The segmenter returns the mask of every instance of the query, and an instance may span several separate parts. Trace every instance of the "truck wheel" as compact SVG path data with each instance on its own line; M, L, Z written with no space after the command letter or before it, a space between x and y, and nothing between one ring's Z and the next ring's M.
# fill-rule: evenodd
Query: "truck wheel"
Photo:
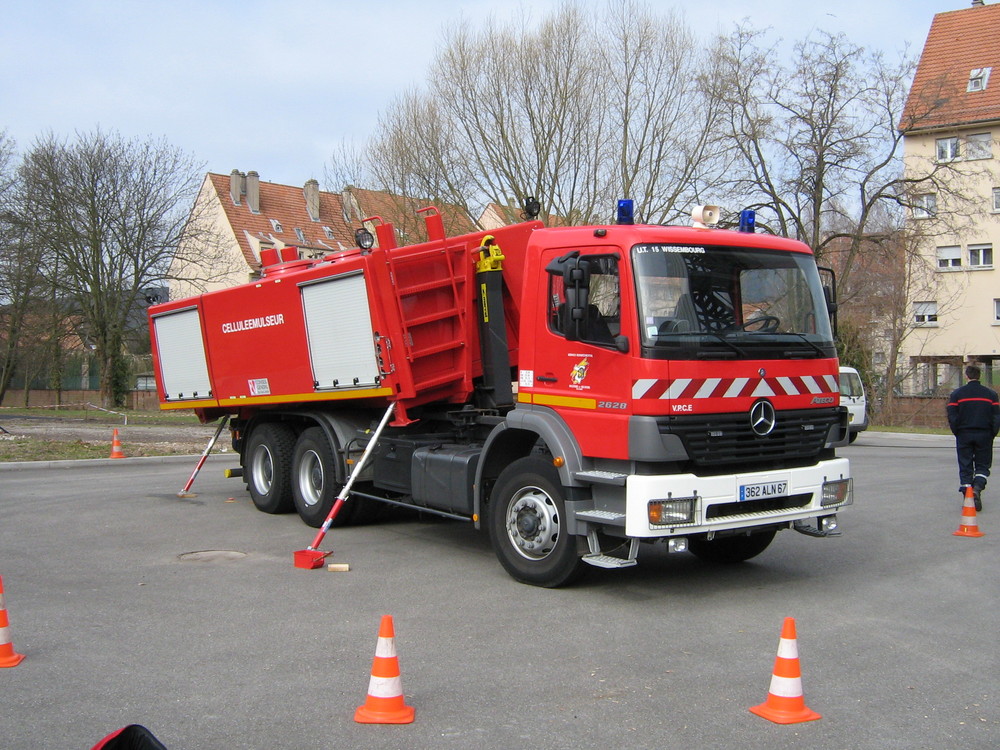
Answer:
M321 527L336 500L339 486L336 479L336 458L322 427L313 427L303 431L296 442L292 464L292 491L295 508L305 524L315 528ZM351 496L340 509L331 525L335 527L347 525L354 522L360 500Z
M688 550L701 560L714 563L739 563L750 559L762 553L770 544L777 532L774 528L749 535L741 535L715 538L709 541L703 537L690 537L688 543Z
M579 574L583 563L576 550L575 539L565 532L566 514L563 490L556 470L549 461L534 455L513 461L499 476L491 496L488 512L488 526L494 550L500 562L511 576L521 582L546 587L557 587L568 583Z
M295 445L292 467L292 490L295 508L303 521L311 527L318 528L323 524L336 498L335 485L336 472L333 452L322 429L318 427L312 427L302 432ZM349 509L343 506L338 513L338 520Z
M272 514L290 512L293 508L290 477L293 447L295 440L293 430L285 424L263 424L253 430L247 443L245 475L248 489L254 504L261 511Z

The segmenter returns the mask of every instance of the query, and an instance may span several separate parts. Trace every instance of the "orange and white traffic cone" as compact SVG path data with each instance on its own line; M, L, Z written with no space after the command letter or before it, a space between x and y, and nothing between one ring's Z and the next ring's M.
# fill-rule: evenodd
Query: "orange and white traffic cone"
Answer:
M4 600L2 578L0 578L0 668L7 668L16 666L25 658L24 655L16 653L14 650L10 634L9 622Z
M113 430L112 447L110 457L113 459L126 457L122 450L122 447L120 442L117 428Z
M980 537L984 536L983 532L979 531L974 496L974 488L968 485L966 488L959 528L952 534L957 536L974 537Z
M355 721L360 723L401 724L414 722L415 708L405 705L402 692L401 677L394 642L394 629L391 615L383 615L381 622L377 644L366 701L364 705L358 707L354 716Z
M751 707L750 711L771 721L781 724L798 723L820 719L821 715L807 708L804 702L798 653L794 618L786 617L784 623L767 698L764 703Z

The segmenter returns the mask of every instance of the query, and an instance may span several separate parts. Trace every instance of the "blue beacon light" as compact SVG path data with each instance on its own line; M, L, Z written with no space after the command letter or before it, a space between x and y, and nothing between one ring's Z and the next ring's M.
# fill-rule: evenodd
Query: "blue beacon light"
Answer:
M623 199L618 201L617 216L616 223L620 225L630 225L634 224L634 201L630 199Z

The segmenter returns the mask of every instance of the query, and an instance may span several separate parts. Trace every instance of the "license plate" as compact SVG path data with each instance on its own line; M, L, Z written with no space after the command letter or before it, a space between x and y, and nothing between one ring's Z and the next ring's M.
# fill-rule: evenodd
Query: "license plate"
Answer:
M788 481L776 481L774 482L769 482L750 484L740 486L739 497L740 502L752 500L786 496L788 491Z

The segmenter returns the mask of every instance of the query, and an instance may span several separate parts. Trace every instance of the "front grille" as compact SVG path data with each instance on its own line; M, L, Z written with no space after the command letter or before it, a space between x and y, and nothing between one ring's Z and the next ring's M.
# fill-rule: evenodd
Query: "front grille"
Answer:
M803 493L789 496L763 499L749 501L724 503L711 505L706 509L705 516L706 520L774 511L807 506L812 497L811 493Z
M725 466L745 465L750 466L775 462L814 461L825 446L830 429L841 421L839 409L778 410L774 429L766 437L754 434L748 413L666 417L658 420L660 433L678 435L695 467L715 468Z

